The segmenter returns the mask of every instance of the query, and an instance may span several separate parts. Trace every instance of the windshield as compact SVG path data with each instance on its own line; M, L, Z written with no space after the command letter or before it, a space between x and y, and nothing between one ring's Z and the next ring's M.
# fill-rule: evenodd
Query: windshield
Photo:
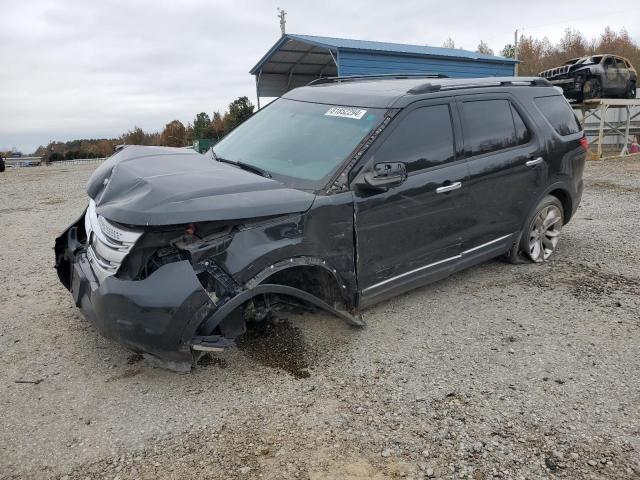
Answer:
M569 60L564 64L567 65L578 65L595 63L599 63L599 58L602 58L600 57L590 57L586 56L588 57L582 57Z
M279 99L258 112L214 146L216 157L235 162L240 162L263 169L277 179L297 188L317 189L325 185L329 178L357 146L384 118L384 109L348 107Z

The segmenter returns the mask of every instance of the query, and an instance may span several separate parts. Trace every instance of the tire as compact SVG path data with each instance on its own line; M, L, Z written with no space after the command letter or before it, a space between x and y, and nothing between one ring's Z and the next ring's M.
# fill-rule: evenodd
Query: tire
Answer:
M562 204L559 199L550 195L546 195L536 207L532 215L530 216L525 228L522 233L519 244L519 249L523 257L527 258L530 262L541 263L549 259L554 252L557 246L562 227L564 224L564 212Z
M602 88L601 83L599 78L593 77L585 81L582 88L582 96L583 100L602 98Z
M3 159L1 157L0 159L0 173L5 171L5 163Z
M637 94L636 87L636 82L631 81L633 82L630 82L625 96L629 99L635 99Z

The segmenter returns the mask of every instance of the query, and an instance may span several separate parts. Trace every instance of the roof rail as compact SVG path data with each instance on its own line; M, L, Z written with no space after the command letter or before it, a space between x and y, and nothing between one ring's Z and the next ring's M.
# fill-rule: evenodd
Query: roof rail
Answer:
M553 84L544 78L534 77L496 77L494 78L489 77L485 78L471 79L467 82L454 83L450 85L444 85L428 82L414 87L407 91L408 94L420 94L443 90L454 90L466 88L478 88L496 86L527 86L544 87L553 86Z
M322 77L314 80L308 83L307 86L329 83L336 83L356 81L395 79L429 78L450 78L446 75L437 73L431 73L417 74L409 73L407 74L389 74L367 75L338 76L328 77Z

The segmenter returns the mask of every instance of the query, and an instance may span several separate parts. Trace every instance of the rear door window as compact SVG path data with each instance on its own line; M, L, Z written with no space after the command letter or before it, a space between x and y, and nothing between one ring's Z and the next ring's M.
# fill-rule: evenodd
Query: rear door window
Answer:
M455 156L454 151L454 138L451 115L449 105L436 105L416 108L407 114L382 145L375 155L376 162L404 162L409 172L430 168L453 160Z
M464 101L463 108L465 127L465 149L467 153L473 156L485 154L527 143L530 138L530 134L523 120L509 100L503 99Z
M574 134L581 131L581 127L572 109L562 95L555 95L557 96L537 97L534 100L535 104L557 133L563 136Z

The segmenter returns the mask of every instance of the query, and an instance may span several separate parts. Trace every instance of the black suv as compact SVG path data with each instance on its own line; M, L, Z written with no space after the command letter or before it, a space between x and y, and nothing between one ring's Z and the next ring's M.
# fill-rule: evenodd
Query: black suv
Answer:
M324 309L355 325L362 325L360 309L503 254L514 262L547 260L556 248L561 230L575 212L581 199L586 140L569 104L556 88L540 78L497 78L477 79L408 78L402 79L336 79L292 90L255 114L204 155L184 149L128 146L98 167L88 183L89 204L84 214L55 241L56 265L62 283L71 291L75 303L104 334L135 350L169 361L174 368L188 369L203 351L225 349L244 331L247 320L264 319L273 309L305 305Z
M594 55L569 60L562 66L543 71L538 75L549 80L553 85L561 87L566 97L580 102L590 99L616 97L636 99L637 73L629 61L622 57L611 55Z

